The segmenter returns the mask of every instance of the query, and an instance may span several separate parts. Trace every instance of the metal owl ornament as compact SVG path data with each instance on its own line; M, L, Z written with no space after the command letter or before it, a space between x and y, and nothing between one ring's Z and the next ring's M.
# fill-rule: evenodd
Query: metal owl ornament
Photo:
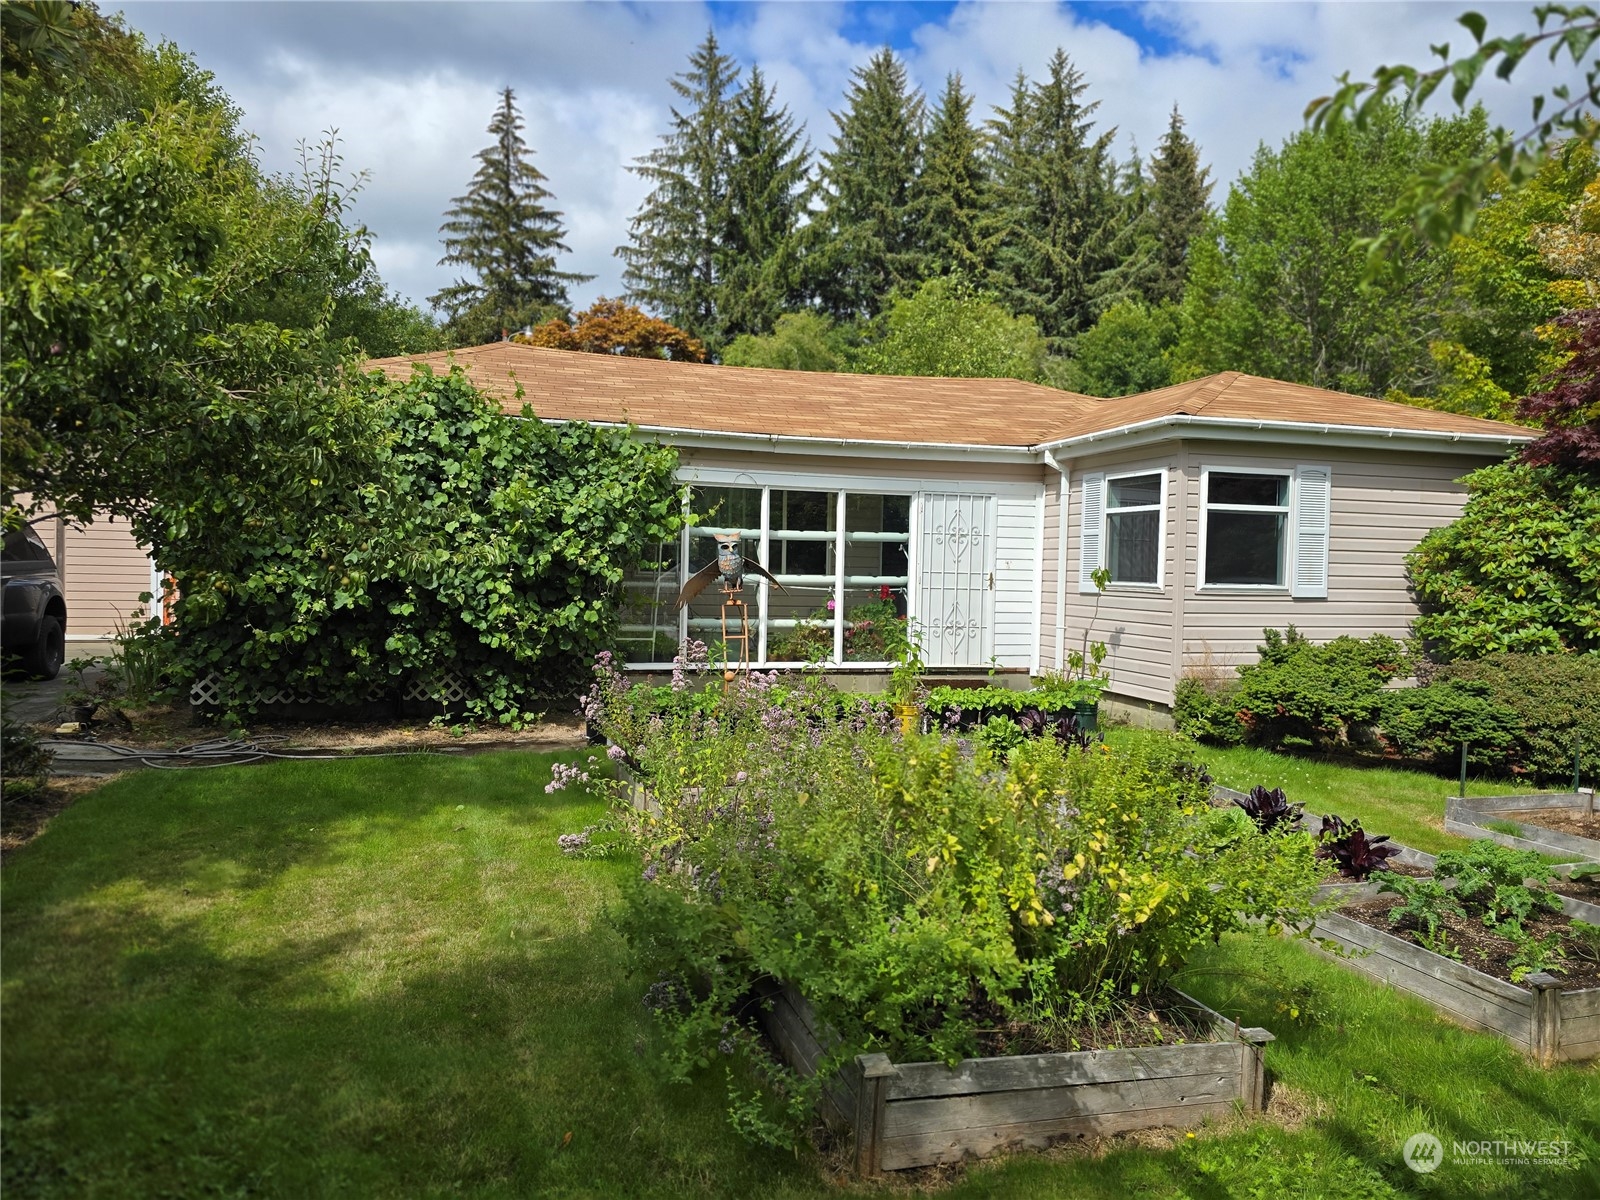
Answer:
M742 533L735 533L730 537L716 536L717 552L716 558L687 579L680 592L676 606L681 609L698 595L714 580L720 580L724 592L730 594L742 592L746 572L752 572L771 581L780 591L785 590L772 573L755 560L746 558L742 550Z

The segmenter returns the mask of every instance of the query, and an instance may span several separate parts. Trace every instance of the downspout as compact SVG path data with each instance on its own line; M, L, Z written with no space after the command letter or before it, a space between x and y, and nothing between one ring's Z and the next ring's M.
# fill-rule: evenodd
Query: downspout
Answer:
M1056 653L1055 667L1058 672L1065 669L1064 639L1065 635L1066 565L1066 549L1068 522L1069 468L1058 461L1051 450L1045 449L1044 462L1059 473L1058 516L1058 543L1056 573L1056 620L1054 641Z

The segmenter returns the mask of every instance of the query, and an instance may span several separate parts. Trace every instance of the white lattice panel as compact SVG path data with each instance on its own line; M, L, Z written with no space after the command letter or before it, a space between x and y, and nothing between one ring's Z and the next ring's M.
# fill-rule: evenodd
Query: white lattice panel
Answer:
M448 670L427 678L414 678L408 681L402 694L404 699L409 701L454 704L468 699L472 694L470 682L464 675L454 670Z

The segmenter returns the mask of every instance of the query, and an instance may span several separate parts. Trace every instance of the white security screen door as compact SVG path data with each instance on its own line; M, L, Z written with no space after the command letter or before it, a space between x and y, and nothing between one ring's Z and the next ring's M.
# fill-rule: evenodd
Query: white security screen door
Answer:
M919 498L919 550L918 589L913 614L922 637L924 661L930 666L974 666L986 664L993 653L993 588L996 500L994 496L980 495L923 493Z

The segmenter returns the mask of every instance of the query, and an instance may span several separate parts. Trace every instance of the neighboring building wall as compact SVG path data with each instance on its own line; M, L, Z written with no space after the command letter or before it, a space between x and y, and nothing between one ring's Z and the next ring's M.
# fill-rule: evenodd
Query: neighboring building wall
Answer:
M106 639L115 634L118 621L127 623L135 610L141 607L139 596L152 590L150 556L136 544L128 522L119 518L102 518L83 528L67 528L60 544L64 552L58 565L64 576L64 588L68 612L67 634L69 642Z
M1174 637L1174 594L1180 559L1172 507L1177 490L1173 473L1179 461L1177 445L1141 449L1124 454L1079 458L1070 462L1071 480L1066 521L1067 567L1065 650L1069 653L1083 649L1084 641L1105 643L1108 651L1104 666L1108 670L1113 694L1139 700L1170 704ZM1100 472L1125 472L1168 470L1168 501L1162 550L1162 586L1158 588L1112 585L1101 595L1080 591L1081 492L1084 475Z
M1377 632L1404 640L1418 611L1410 592L1404 559L1429 530L1448 524L1459 516L1467 494L1458 479L1487 462L1482 458L1300 447L1270 454L1242 453L1239 444L1196 442L1184 447L1185 485L1184 541L1188 547L1182 606L1182 652L1174 675L1220 669L1229 677L1234 666L1255 660L1264 627L1282 628L1292 623L1312 641L1324 642L1342 634L1363 637ZM1332 468L1327 598L1297 599L1284 592L1201 591L1197 588L1202 466L1292 469L1298 463L1320 463Z

